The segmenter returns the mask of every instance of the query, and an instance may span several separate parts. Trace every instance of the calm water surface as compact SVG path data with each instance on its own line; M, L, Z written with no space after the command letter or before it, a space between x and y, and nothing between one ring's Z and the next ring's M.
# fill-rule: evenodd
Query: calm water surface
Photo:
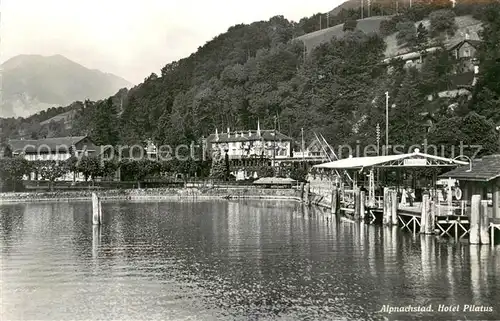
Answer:
M385 228L328 219L327 213L318 209L303 209L300 204L285 202L233 201L211 201L207 202L188 202L104 203L105 222L101 228L93 227L90 215L91 203L21 204L0 206L0 320L307 320L484 319L491 320L500 319L500 247L481 247L450 243L444 240L401 232L396 228ZM436 311L439 304L491 306L493 313L445 313ZM383 305L399 306L408 305L433 305L434 313L388 314L380 311Z

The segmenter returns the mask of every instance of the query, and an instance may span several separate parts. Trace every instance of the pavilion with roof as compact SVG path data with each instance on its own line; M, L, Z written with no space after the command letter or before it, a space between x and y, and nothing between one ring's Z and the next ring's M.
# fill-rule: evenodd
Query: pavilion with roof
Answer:
M351 171L354 175L353 187L357 185L359 174L366 171L369 172L368 177L369 183L368 196L371 201L375 198L374 183L375 179L374 170L378 169L407 170L419 168L453 168L462 165L469 165L469 162L421 153L418 148L413 153L390 155L366 157L351 157L335 161L317 165L312 168L321 169L329 169L337 171Z

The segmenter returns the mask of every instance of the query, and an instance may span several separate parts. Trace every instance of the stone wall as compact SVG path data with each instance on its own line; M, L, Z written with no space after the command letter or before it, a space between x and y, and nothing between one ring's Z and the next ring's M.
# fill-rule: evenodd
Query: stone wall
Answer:
M287 199L300 201L301 191L294 189L280 189L250 188L241 187L237 188L169 188L147 189L111 190L101 191L97 192L101 199L146 200L176 199L181 198L203 198L212 199L216 198L237 199L249 198L266 199ZM0 193L0 203L48 201L64 201L91 200L92 190L86 190L84 191L69 191L16 193Z

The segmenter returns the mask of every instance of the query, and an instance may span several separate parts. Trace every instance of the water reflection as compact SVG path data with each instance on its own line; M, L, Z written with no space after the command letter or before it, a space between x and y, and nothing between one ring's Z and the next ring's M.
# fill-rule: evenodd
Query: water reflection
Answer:
M2 261L0 268L3 278L1 298L5 308L0 319L143 319L180 319L193 316L203 320L291 319L296 320L312 319L331 320L342 318L372 320L381 320L387 317L402 318L407 315L377 313L383 305L428 304L479 304L493 306L496 312L467 314L467 319L493 319L500 311L497 289L499 285L500 247L493 248L438 242L435 237L403 233L396 227L380 227L341 220L325 210L290 202L226 201L208 202L122 203L103 203L104 223L101 227L92 225L89 203L36 204L0 206ZM437 313L414 315L426 319L435 319L448 315Z

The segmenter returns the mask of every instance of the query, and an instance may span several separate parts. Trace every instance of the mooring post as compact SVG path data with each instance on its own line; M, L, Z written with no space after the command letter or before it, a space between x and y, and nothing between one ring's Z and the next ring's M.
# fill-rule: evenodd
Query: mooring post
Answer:
M426 234L427 232L428 227L427 227L429 224L428 220L429 216L428 215L430 204L430 197L427 193L423 195L422 204L421 214L420 233L422 234Z
M481 201L480 222L480 238L481 244L490 244L489 230L490 220L489 222L488 207L488 202L487 200L483 200Z
M476 194L472 196L471 203L471 207L470 228L469 243L472 244L480 244L480 223L481 201L481 195Z
M99 198L95 192L93 192L92 195L92 217L93 225L97 225L101 224L101 218L102 218L100 201Z
M310 183L306 183L304 193L304 200L306 205L309 206L310 204Z
M429 202L429 206L427 222L426 234L434 234L435 232L435 224L436 218L435 220L436 212L436 204L434 200L430 200Z
M498 181L497 183L493 185L492 198L492 217L498 219L500 219L500 188L498 185Z
M333 186L332 190L331 201L331 214L335 214L334 215L338 214L337 208L339 204L338 203L339 199L338 194L338 188L337 186Z
M395 191L392 191L391 200L391 221L392 225L398 225L398 216L397 218L398 205L397 190L393 190Z
M365 207L366 197L366 193L365 191L361 191L360 194L360 216L361 220L364 220L365 218Z
M383 224L386 225L390 224L391 220L391 206L390 193L388 188L386 187L384 187L383 204Z
M361 205L360 196L360 189L357 187L355 187L354 190L354 218L355 220L359 220L360 216L360 203Z

